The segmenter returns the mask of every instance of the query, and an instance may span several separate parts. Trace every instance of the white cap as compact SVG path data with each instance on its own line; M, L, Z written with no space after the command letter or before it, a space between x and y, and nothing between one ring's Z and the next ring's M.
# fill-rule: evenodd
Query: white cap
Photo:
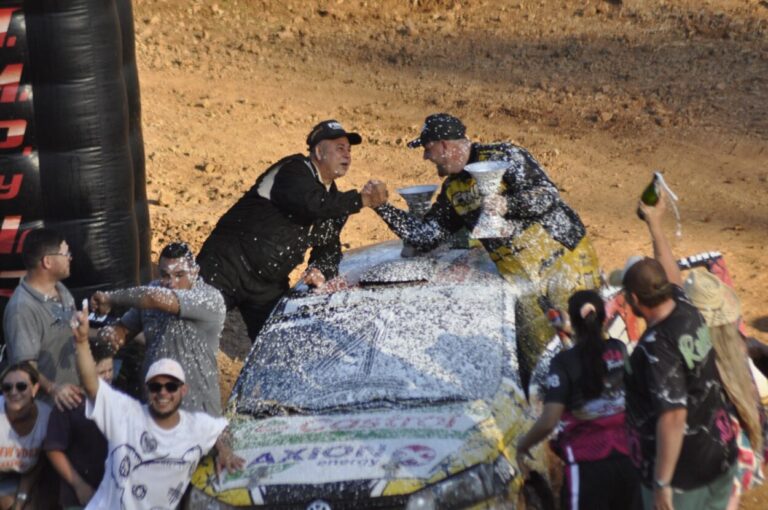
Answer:
M183 369L179 363L169 358L162 358L162 359L155 361L148 369L145 379L145 383L150 381L153 378L160 375L164 375L176 378L178 380L183 383L185 382L185 377Z

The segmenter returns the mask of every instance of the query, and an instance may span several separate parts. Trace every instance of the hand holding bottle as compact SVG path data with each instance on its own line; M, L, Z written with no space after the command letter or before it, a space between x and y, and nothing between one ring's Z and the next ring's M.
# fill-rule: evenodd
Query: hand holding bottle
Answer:
M660 176L660 172L655 172L652 180L642 193L640 199L640 204L653 207L658 203L661 191L659 184ZM642 220L645 221L641 208L638 206L637 213L638 217Z
M666 192L662 190L659 191L655 204L651 205L646 203L642 200L638 203L638 216L649 225L656 222L661 222L666 212L669 199Z

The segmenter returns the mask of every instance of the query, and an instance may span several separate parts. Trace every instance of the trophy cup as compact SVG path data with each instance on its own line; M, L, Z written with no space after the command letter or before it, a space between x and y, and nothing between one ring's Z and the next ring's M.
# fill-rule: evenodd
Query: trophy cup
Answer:
M515 230L514 225L493 210L489 203L494 195L498 194L502 178L506 170L510 167L512 163L501 161L483 161L469 164L463 168L476 180L477 189L482 198L480 215L477 222L470 235L474 239L498 238L511 236Z
M438 187L437 185L418 185L397 189L397 192L402 196L406 203L410 213L420 218L424 216L431 206L431 199ZM404 241L401 253L401 257L406 258L418 255L416 248Z

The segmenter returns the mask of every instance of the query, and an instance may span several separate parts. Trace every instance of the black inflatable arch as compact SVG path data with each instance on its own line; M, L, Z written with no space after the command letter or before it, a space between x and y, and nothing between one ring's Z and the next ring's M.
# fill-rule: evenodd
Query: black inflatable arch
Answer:
M73 251L72 276L65 283L79 299L99 289L135 285L150 278L150 230L145 188L145 176L138 80L135 62L131 0L27 0L0 2L0 300L9 296L23 272L20 254L26 232L44 225L63 232Z

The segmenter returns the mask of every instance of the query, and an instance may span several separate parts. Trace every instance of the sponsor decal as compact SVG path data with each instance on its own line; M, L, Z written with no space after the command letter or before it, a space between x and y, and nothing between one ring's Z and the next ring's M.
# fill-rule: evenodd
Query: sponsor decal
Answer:
M444 439L464 440L468 432L481 421L489 417L488 409L475 410L470 406L448 406L442 413L435 410L381 413L367 413L333 416L318 416L283 418L273 418L265 420L249 420L239 423L235 428L235 441L237 450L276 446L292 447L299 445L358 441Z
M420 466L429 463L435 459L437 453L432 448L422 445L408 445L395 451L392 457L394 462L400 465L407 466Z
M386 451L386 444L364 444L356 446L349 444L334 444L329 446L319 446L295 448L277 448L260 454L247 464L247 468L263 465L294 463L309 461L316 462L318 466L335 465L347 465L374 466Z
M246 458L246 467L240 472L227 474L216 489L220 491L244 487L255 484L260 485L303 483L328 483L347 480L382 479L395 477L404 478L426 479L430 477L432 469L445 457L456 453L465 442L453 439L417 440L410 439L337 442L324 444L280 445L249 450L238 450L238 454Z
M427 429L452 430L468 423L460 423L461 414L451 415L431 414L421 415L415 414L410 415L364 416L346 417L334 419L326 418L317 418L303 422L299 428L301 432L317 432L384 429L385 430L412 429ZM473 421L469 425L474 425Z

